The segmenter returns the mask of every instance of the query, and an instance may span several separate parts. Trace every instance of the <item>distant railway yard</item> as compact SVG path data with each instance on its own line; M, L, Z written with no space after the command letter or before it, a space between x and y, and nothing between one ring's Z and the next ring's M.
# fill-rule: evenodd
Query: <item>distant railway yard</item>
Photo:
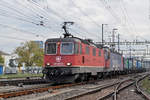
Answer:
M148 72L144 73L143 73L124 75L109 77L104 78L106 79L96 80L91 80L87 82L83 82L68 84L69 83L63 84L59 84L51 85L53 84L47 82L43 83L36 82L36 84L34 83L36 78L26 79L22 82L23 79L17 79L19 84L19 81L23 84L21 85L7 84L7 86L0 86L0 98L6 100L53 100L150 100L149 95L147 91L144 86L148 86L150 76ZM26 85L27 81L24 81L27 80L31 80L28 82L31 83ZM8 79L8 81L13 81L9 79ZM3 83L5 81L6 83L6 80L3 80ZM32 79L33 83L33 85L31 82ZM2 81L0 81L1 84L2 82ZM37 77L36 80L38 79Z

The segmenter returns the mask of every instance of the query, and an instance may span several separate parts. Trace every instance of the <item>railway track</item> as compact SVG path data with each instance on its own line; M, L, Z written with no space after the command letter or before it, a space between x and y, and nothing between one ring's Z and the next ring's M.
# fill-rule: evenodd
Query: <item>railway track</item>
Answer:
M145 77L139 78L136 82L136 88L137 92L143 96L144 96L145 99L150 100L150 94L146 93L143 89L140 88L140 82L146 77L147 77L146 75Z
M121 98L120 99L118 95L119 95L119 92L123 91L125 89L128 88L129 86L134 85L135 88L135 90L134 90L137 95L139 95L140 92L141 98L143 98L143 100L150 100L150 98L149 95L144 92L142 89L140 89L140 85L139 85L139 82L142 80L145 79L145 77L149 76L149 74L147 74L143 76L133 80L133 82L130 83L128 83L125 85L121 87L121 86L123 83L121 83L116 87L112 96L113 97L113 100L122 100ZM133 91L133 90L132 91ZM144 97L144 98L143 97Z
M114 87L115 87L119 84L121 83L119 82L115 82L117 83L112 83L103 85L95 88L93 89L80 94L75 95L67 98L64 100L84 100L85 98L85 100L89 98L94 97L90 100L103 100L108 97L112 96L114 93L113 89L114 91ZM132 80L131 79L127 79L122 81L121 82Z
M95 84L98 80L94 81L84 82L79 83L67 84L55 86L47 85L40 87L39 86L34 88L27 89L23 89L21 90L8 92L0 93L0 98L8 98L15 97L19 96L26 95L34 93L39 93L47 91L50 91L51 93L56 92L54 90L63 88L68 87L76 86L80 85L91 84Z
M20 96L27 95L35 93L40 93L48 91L52 93L53 93L57 92L54 90L58 89L70 87L74 86L78 86L81 85L81 86L89 83L90 82L86 83L88 82L83 82L81 83L67 84L55 86L47 85L39 87L40 86L36 87L27 89L18 90L16 91L6 92L1 92L0 94L0 98L7 98L16 97ZM78 93L76 94L78 95L76 95L65 97L66 100L74 99L82 97L88 95L86 94L90 94L90 95L99 91L103 92L103 94L114 94L114 91L113 91L116 86L119 86L117 85L123 83L123 81L133 81L132 78L130 78L120 81L112 82L114 83L110 82L110 83L97 86L94 88L90 88L88 89L89 91L86 90L86 92ZM103 95L98 95L100 96L96 98L102 97L106 97ZM110 88L108 89L112 91L109 91L105 88ZM138 75L141 76L141 75L142 74ZM90 99L93 100L95 99ZM91 85L91 82L90 83ZM104 90L105 89L107 90ZM109 93L106 93L107 92Z
M120 99L118 95L119 93L120 92L132 85L134 85L135 89L135 93L139 95L139 92L142 97L141 98L145 99L146 100L150 100L150 98L148 94L147 94L141 89L140 88L139 82L144 79L146 79L144 78L150 75L148 74L147 74L143 76L133 80L134 81L130 83L126 83L127 84L123 85L125 83L120 83L115 89L112 97L113 97L113 100L122 100L121 97ZM121 86L122 85L124 86ZM144 95L144 98L143 97Z
M48 85L40 87L30 88L31 89L26 89L15 91L8 92L0 93L0 98L7 98L19 96L26 95L34 93L38 93L42 92L49 91L53 92L53 90L62 88L74 86L79 85L86 84L86 82L82 82L84 83L77 83L71 84L67 84L55 86Z
M36 84L39 83L37 84L42 84L47 83L44 79L38 78L28 78L24 79L19 79L5 80L7 79L3 80L0 80L0 86L11 86L12 85L17 86L21 85L19 86L24 85Z
M136 77L126 79L114 84L108 84L101 86L103 87L96 88L92 90L87 91L83 93L78 94L67 98L64 100L87 100L85 99L92 100L121 100L117 98L117 94L128 87L135 84L136 80L135 80L138 76L134 76ZM143 75L145 76L139 79L141 79L147 76L148 75ZM142 75L138 75L140 76ZM150 100L149 98L148 100Z

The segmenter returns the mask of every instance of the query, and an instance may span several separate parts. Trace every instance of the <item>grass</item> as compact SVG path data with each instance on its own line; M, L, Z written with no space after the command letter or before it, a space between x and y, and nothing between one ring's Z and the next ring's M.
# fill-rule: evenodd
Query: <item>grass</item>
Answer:
M0 74L0 79L7 79L18 78L31 77L42 77L43 74L42 73L40 74L31 74L27 73L23 74L19 73L20 74L9 74L5 75L7 74L1 75Z
M150 93L150 81L148 77L142 81L141 83L142 89L143 87L145 91L146 89L146 92Z

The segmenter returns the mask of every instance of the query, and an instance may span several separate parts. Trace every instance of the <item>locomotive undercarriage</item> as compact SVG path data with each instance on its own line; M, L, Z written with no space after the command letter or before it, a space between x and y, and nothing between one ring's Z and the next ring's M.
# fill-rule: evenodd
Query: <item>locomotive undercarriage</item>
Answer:
M45 81L49 81L53 83L69 83L76 82L87 81L91 78L97 79L98 77L99 79L102 78L104 73L103 74L104 70L105 69L98 68L94 68L82 67L84 68L78 67L45 67L43 71L44 77L47 80Z
M45 67L43 71L44 77L46 80L47 81L51 82L55 84L56 83L69 83L76 82L87 81L91 78L96 79L101 79L105 77L109 77L108 76L110 77L115 76L121 74L128 74L123 71L110 70L104 69L100 69L99 67L99 70L96 68L91 69L86 67L87 68L75 67ZM93 73L90 72L95 72Z
M45 77L46 81L48 81L54 83L71 83L75 81L78 77L78 75L72 73L73 68L58 67L46 67L43 71L43 73Z

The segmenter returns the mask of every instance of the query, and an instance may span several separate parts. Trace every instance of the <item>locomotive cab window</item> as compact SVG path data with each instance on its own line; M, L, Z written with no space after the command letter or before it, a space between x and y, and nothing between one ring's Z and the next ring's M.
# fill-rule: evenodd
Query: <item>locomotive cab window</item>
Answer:
M57 48L57 47L56 43L47 43L46 46L46 54L56 54Z
M73 54L74 50L73 49L73 43L69 42L62 42L61 44L61 48L60 51L61 49L60 53L63 54Z

